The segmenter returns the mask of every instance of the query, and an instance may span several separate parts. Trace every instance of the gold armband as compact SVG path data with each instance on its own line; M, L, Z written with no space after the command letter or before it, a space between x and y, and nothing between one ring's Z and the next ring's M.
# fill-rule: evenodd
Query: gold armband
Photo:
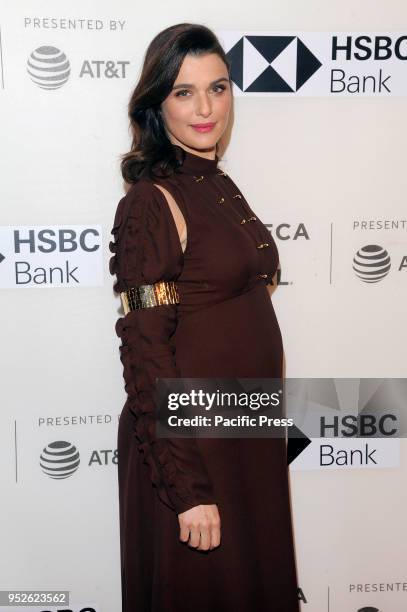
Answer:
M120 293L121 300L125 314L133 310L152 307L164 304L175 304L179 303L179 296L177 287L174 281L160 281L150 285L141 285L137 287L133 287L125 291Z

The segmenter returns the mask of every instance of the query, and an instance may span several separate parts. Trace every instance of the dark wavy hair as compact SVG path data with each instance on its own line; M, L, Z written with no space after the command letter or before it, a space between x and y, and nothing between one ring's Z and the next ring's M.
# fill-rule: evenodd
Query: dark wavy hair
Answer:
M131 96L128 106L128 113L132 138L131 150L120 157L121 161L121 173L127 183L133 183L143 176L169 176L182 164L185 154L181 147L174 147L166 134L160 106L171 91L186 54L197 56L210 53L217 53L224 62L230 75L231 66L221 45L215 34L204 25L185 23L180 23L164 29L150 43L145 54L140 78ZM215 148L218 154L218 142Z

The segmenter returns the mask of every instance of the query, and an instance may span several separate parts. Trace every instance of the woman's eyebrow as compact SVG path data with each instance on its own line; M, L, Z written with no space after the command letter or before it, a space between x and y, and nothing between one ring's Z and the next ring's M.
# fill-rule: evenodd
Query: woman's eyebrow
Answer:
M184 88L192 88L196 86L192 84L182 83L184 84L178 84L173 87L173 89ZM211 82L210 85L213 85L221 81L228 81L229 83L229 78L225 77L220 77L222 78L216 79L216 80Z

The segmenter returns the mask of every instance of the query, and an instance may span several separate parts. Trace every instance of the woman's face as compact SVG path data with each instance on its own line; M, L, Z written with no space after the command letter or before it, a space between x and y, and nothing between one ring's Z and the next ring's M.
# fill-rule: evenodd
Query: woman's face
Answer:
M168 136L171 142L179 145L191 152L211 159L215 158L215 147L227 126L232 102L232 93L226 65L216 52L200 56L193 56L187 55L184 60L171 92L161 105L162 114ZM212 128L200 131L193 127L199 124L213 124Z

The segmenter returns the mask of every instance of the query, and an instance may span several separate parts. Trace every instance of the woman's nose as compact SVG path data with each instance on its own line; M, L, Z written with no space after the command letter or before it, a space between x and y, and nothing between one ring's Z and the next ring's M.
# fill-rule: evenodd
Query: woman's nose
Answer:
M200 115L207 116L211 114L212 110L212 106L211 101L207 95L203 94L204 95L199 96L197 101L196 108L196 113Z

